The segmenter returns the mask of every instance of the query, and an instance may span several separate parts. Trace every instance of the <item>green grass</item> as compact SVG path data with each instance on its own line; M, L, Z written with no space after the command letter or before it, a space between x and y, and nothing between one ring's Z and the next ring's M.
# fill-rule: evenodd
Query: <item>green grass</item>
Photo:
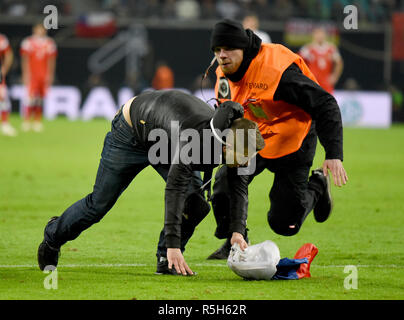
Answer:
M0 299L182 299L186 300L213 299L246 300L255 299L404 299L404 245L404 203L403 198L404 126L393 126L390 130L345 129L345 167L349 176L349 183L343 188L333 188L335 203L334 211L328 222L317 224L310 214L300 232L295 237L283 237L274 233L267 225L266 214L269 207L268 194L274 176L268 172L259 175L250 186L249 225L251 243L256 243L269 239L278 243L282 257L292 257L300 246L308 242L314 243L320 250L311 267L312 278L296 281L244 281L227 268L225 261L207 261L206 257L223 242L213 236L215 224L212 212L198 227L185 252L185 258L192 269L199 274L195 277L154 276L156 259L155 252L159 233L163 225L163 199L164 181L149 167L137 177L102 221L84 232L75 240L63 246L58 271L58 290L45 290L43 283L46 275L36 267L36 250L43 237L43 229L49 217L61 214L69 205L91 192L94 181L104 137L110 126L109 122L101 120L70 122L62 117L54 121L46 122L44 133L20 133L17 138L0 137ZM344 289L345 265L355 265L358 269L358 289ZM319 146L314 166L321 166L324 153ZM13 115L11 122L20 127L20 119Z

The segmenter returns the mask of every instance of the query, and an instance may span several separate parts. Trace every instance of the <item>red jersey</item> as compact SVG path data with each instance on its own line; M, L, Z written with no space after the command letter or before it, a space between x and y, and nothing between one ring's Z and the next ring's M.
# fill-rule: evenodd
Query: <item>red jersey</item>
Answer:
M340 58L339 52L336 46L332 44L327 42L322 45L308 44L302 47L299 52L299 55L303 58L310 69L315 76L319 83L324 89L330 93L333 93L334 87L330 82L330 77L333 71L335 61Z
M8 39L5 35L1 34L0 35L0 65L2 65L5 53L10 50L11 50ZM5 79L1 74L0 79L0 85L3 84L4 86L5 82ZM0 94L1 96L1 92Z
M28 66L30 74L30 81L35 81L35 79L43 79L47 76L48 72L48 64L49 58L57 56L57 49L54 40L47 36L37 36L33 35L24 39L21 45L20 53L28 58Z

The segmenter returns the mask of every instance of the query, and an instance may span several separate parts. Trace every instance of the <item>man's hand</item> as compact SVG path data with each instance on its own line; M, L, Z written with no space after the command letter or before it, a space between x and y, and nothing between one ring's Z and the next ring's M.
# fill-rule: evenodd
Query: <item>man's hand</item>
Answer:
M326 160L325 160L322 167L324 175L327 176L328 174L328 169L331 172L334 182L335 185L341 187L341 186L346 184L348 180L348 177L341 160L337 159L328 159Z
M167 250L168 268L171 269L174 265L175 271L176 269L177 274L181 274L185 276L188 275L194 275L193 271L190 269L185 260L179 248L168 248Z
M233 232L231 240L231 245L235 244L233 243L238 243L241 250L244 251L248 246L248 245L243 236L243 235L237 232Z

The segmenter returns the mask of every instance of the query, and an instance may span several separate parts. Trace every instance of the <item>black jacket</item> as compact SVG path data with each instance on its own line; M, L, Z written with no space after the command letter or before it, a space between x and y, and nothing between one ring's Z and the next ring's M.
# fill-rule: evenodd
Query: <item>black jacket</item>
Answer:
M281 100L299 107L310 114L315 123L316 131L319 139L325 150L326 159L338 159L343 160L343 129L341 115L339 107L334 97L322 88L316 83L304 75L300 69L296 64L291 64L284 72L274 95L274 100Z
M179 91L172 90L168 91L155 91L142 93L133 100L130 109L130 116L136 141L149 153L149 161L154 161L159 156L161 161L167 160L170 166L165 191L165 235L167 248L180 248L181 224L186 191L191 179L193 171L210 171L221 163L222 145L213 137L210 123L213 117L213 125L215 129L222 131L230 127L234 120L243 116L243 107L237 103L232 102L224 104L216 110L206 103L194 96ZM244 233L247 215L248 195L248 186L246 176L237 175L236 170L231 170L230 180L232 203L232 223L229 231ZM199 144L199 153L192 149L192 158L181 157L177 155L185 155L175 151L181 151L194 137L189 135L190 131L197 133L196 137ZM156 152L161 135L168 140L160 142L161 150ZM182 133L186 139L183 139Z

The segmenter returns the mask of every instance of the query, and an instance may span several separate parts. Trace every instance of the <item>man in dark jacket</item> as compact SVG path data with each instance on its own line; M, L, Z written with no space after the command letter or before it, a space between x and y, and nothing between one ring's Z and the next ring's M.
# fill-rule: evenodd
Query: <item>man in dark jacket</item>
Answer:
M343 156L343 131L340 110L334 97L318 85L317 81L301 57L280 44L262 44L260 39L249 29L245 30L239 22L226 19L216 23L211 36L211 48L219 65L216 70L217 79L216 92L219 101L236 101L244 106L244 117L256 121L267 145L260 151L256 159L256 169L249 177L249 183L261 172L266 169L274 173L274 182L269 195L271 206L267 216L269 224L273 231L282 235L291 236L297 233L309 213L313 210L317 222L327 221L332 209L332 200L330 190L330 171L336 185L341 186L347 182L347 175L342 164ZM228 169L224 167L217 171L213 188L212 205L217 224L216 236L221 239L227 238L225 244L211 255L208 259L227 259L231 245L228 227L230 216L228 186L226 179ZM317 136L324 147L326 158L321 168L315 170L309 175L316 148Z
M264 142L254 121L244 122L242 106L231 101L215 112L208 104L193 96L175 90L146 92L129 100L125 105L121 107L112 122L111 130L106 136L93 192L71 206L59 217L52 218L45 227L44 238L38 249L38 261L41 271L48 265L57 266L61 246L67 242L73 240L93 224L100 221L139 172L151 164L166 182L165 195L165 223L157 249L157 273L192 275L192 271L186 263L182 253L195 228L209 212L210 208L204 197L202 181L195 176L195 170L207 173L205 184L209 184L209 175L214 167L221 163L222 152L228 164L233 167L229 174L230 192L234 205L230 228L232 232L232 242L237 243L244 249L247 245L244 238L247 209L247 176L237 175L237 166L246 165L250 159L252 152L244 153L245 157L236 157L227 161L229 157L239 150L236 136L226 135L226 129L234 130L239 129L250 134L252 128L254 134L243 141L254 145L254 152L263 148Z

